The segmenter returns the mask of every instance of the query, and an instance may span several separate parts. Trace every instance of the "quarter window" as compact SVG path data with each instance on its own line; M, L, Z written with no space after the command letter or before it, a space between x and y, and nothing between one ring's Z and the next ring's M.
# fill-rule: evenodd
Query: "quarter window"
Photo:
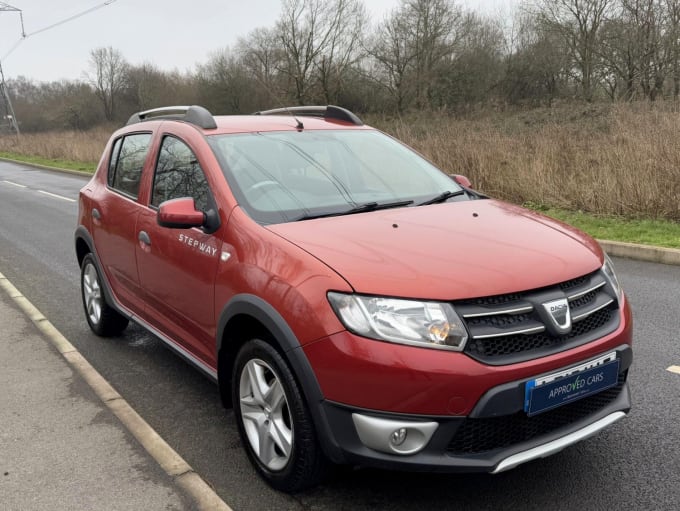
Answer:
M111 154L109 165L109 169L107 179L109 186L113 186L114 178L122 141L122 138L120 138L115 141Z
M177 198L190 197L194 199L196 210L207 212L210 206L210 193L208 183L193 151L183 142L175 137L167 136L163 140L155 172L151 205L157 207L165 201Z
M136 134L129 135L116 142L112 155L109 171L109 185L113 188L133 198L137 198L140 184L142 171L151 140L151 134Z

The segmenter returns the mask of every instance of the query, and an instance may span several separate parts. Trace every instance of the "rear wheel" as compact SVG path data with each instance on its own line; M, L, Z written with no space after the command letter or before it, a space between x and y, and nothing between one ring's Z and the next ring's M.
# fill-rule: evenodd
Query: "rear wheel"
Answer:
M128 319L123 316L114 309L107 303L102 286L99 272L92 254L87 254L83 260L81 267L81 291L83 304L86 318L91 329L95 334L105 337L114 336L120 334L126 327L128 323Z
M316 484L320 481L328 464L319 446L311 417L297 383L287 364L276 350L266 342L255 339L246 343L238 353L233 374L232 391L235 415L241 437L250 459L262 477L275 489L288 492L295 492Z

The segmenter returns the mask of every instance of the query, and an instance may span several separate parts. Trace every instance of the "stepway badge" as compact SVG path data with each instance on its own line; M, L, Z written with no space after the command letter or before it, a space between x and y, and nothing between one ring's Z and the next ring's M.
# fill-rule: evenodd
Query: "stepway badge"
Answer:
M524 410L530 416L567 404L602 391L614 386L618 383L619 361L616 356L616 352L612 352L606 355L584 364L532 380L527 383L525 389L525 401Z

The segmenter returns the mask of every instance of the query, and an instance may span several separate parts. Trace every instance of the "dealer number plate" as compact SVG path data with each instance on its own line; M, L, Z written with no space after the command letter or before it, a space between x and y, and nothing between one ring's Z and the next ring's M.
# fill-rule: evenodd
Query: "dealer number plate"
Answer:
M614 386L618 383L619 361L615 351L583 364L548 375L537 378L526 383L524 410L530 416L538 414L597 393Z

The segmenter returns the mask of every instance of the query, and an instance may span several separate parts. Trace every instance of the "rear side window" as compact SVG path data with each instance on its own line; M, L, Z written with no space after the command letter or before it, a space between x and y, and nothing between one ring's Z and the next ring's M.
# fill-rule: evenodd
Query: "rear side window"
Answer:
M115 174L115 171L122 141L122 138L120 138L115 141L112 151L110 160L107 181L109 186L113 186L113 182Z
M205 212L209 209L210 199L210 193L207 181L194 153L183 141L167 135L163 140L155 172L151 205L157 207L164 201L177 198L190 197L194 199L196 209Z
M128 135L116 141L113 148L109 169L108 182L111 187L133 198L137 198L140 184L142 171L151 140L151 134L145 133L141 134Z

